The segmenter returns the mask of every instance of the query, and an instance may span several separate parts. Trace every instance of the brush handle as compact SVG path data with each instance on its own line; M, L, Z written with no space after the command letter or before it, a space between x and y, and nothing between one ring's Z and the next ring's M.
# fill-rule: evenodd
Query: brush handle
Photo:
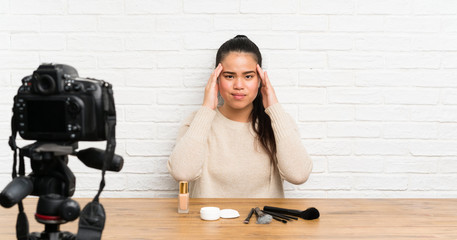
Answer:
M250 220L250 219L252 216L255 210L253 209L255 208L251 208L251 211L249 213L247 217L244 221L245 224L248 224Z
M264 213L274 216L287 220L299 220L297 219L299 218L295 217L289 215L286 215L278 213L271 212L263 210Z
M266 211L277 213L290 215L295 216L301 217L302 211L289 209L274 207L268 206L264 206L263 210Z
M257 216L260 217L264 215L266 214L264 213L259 209L261 208L256 207L255 210Z
M285 223L287 223L287 221L282 219L278 217L272 216L273 219L280 222Z

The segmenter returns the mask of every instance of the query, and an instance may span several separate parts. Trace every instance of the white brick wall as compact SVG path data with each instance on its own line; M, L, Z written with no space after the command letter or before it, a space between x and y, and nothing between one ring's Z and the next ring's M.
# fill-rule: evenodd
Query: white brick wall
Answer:
M280 101L297 121L302 140L314 160L314 170L308 182L299 186L285 183L286 195L290 197L316 197L325 198L348 197L457 197L457 28L457 0L267 0L242 0L236 1L206 0L0 0L0 126L0 186L4 187L10 180L12 155L7 143L13 98L23 76L30 74L43 62L59 62L75 66L82 77L94 77L110 81L114 86L118 117L116 151L126 159L122 173L107 173L107 185L103 195L109 197L174 197L177 193L177 185L167 172L166 161L173 147L180 121L201 104L205 85L213 67L217 48L226 40L238 34L246 34L261 48L264 58L264 67L268 70ZM71 156L69 165L77 177L77 196L93 196L98 186L100 171L88 168ZM91 143L80 142L81 149L93 146L104 149L105 142ZM30 142L19 140L21 146Z

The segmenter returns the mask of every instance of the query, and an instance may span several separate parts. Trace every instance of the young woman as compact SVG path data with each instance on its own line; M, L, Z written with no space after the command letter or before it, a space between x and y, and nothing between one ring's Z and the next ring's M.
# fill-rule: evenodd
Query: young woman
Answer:
M245 36L239 35L224 43L219 49L216 56L216 66L207 83L202 106L185 120L179 132L176 144L168 162L169 173L177 180L190 181L190 197L217 198L225 197L238 198L275 198L284 197L283 180L296 184L302 184L307 180L312 168L312 162L301 142L297 127L293 119L286 113L278 102L273 88L270 82L266 71L261 69L262 59L261 54L257 46ZM222 99L218 99L219 92Z

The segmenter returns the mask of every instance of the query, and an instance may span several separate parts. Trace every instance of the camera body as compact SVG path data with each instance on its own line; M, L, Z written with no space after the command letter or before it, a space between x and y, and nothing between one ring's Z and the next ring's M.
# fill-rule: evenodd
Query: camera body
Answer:
M90 78L80 78L75 68L68 65L60 64L42 64L35 70L31 76L27 76L22 79L22 84L19 88L18 92L14 99L13 111L15 116L13 122L21 137L28 140L51 141L97 141L106 140L105 127L106 117L106 106L115 103L105 102L114 98L107 96L110 92L105 90L111 85L104 81Z

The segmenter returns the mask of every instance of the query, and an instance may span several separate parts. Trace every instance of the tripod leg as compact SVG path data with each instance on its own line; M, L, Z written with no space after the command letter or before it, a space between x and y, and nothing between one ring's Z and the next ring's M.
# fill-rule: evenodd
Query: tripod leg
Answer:
M40 235L42 234L34 232L30 234L29 239L30 240L39 240L40 239Z
M76 240L76 236L73 234L69 232L62 232L62 240Z

